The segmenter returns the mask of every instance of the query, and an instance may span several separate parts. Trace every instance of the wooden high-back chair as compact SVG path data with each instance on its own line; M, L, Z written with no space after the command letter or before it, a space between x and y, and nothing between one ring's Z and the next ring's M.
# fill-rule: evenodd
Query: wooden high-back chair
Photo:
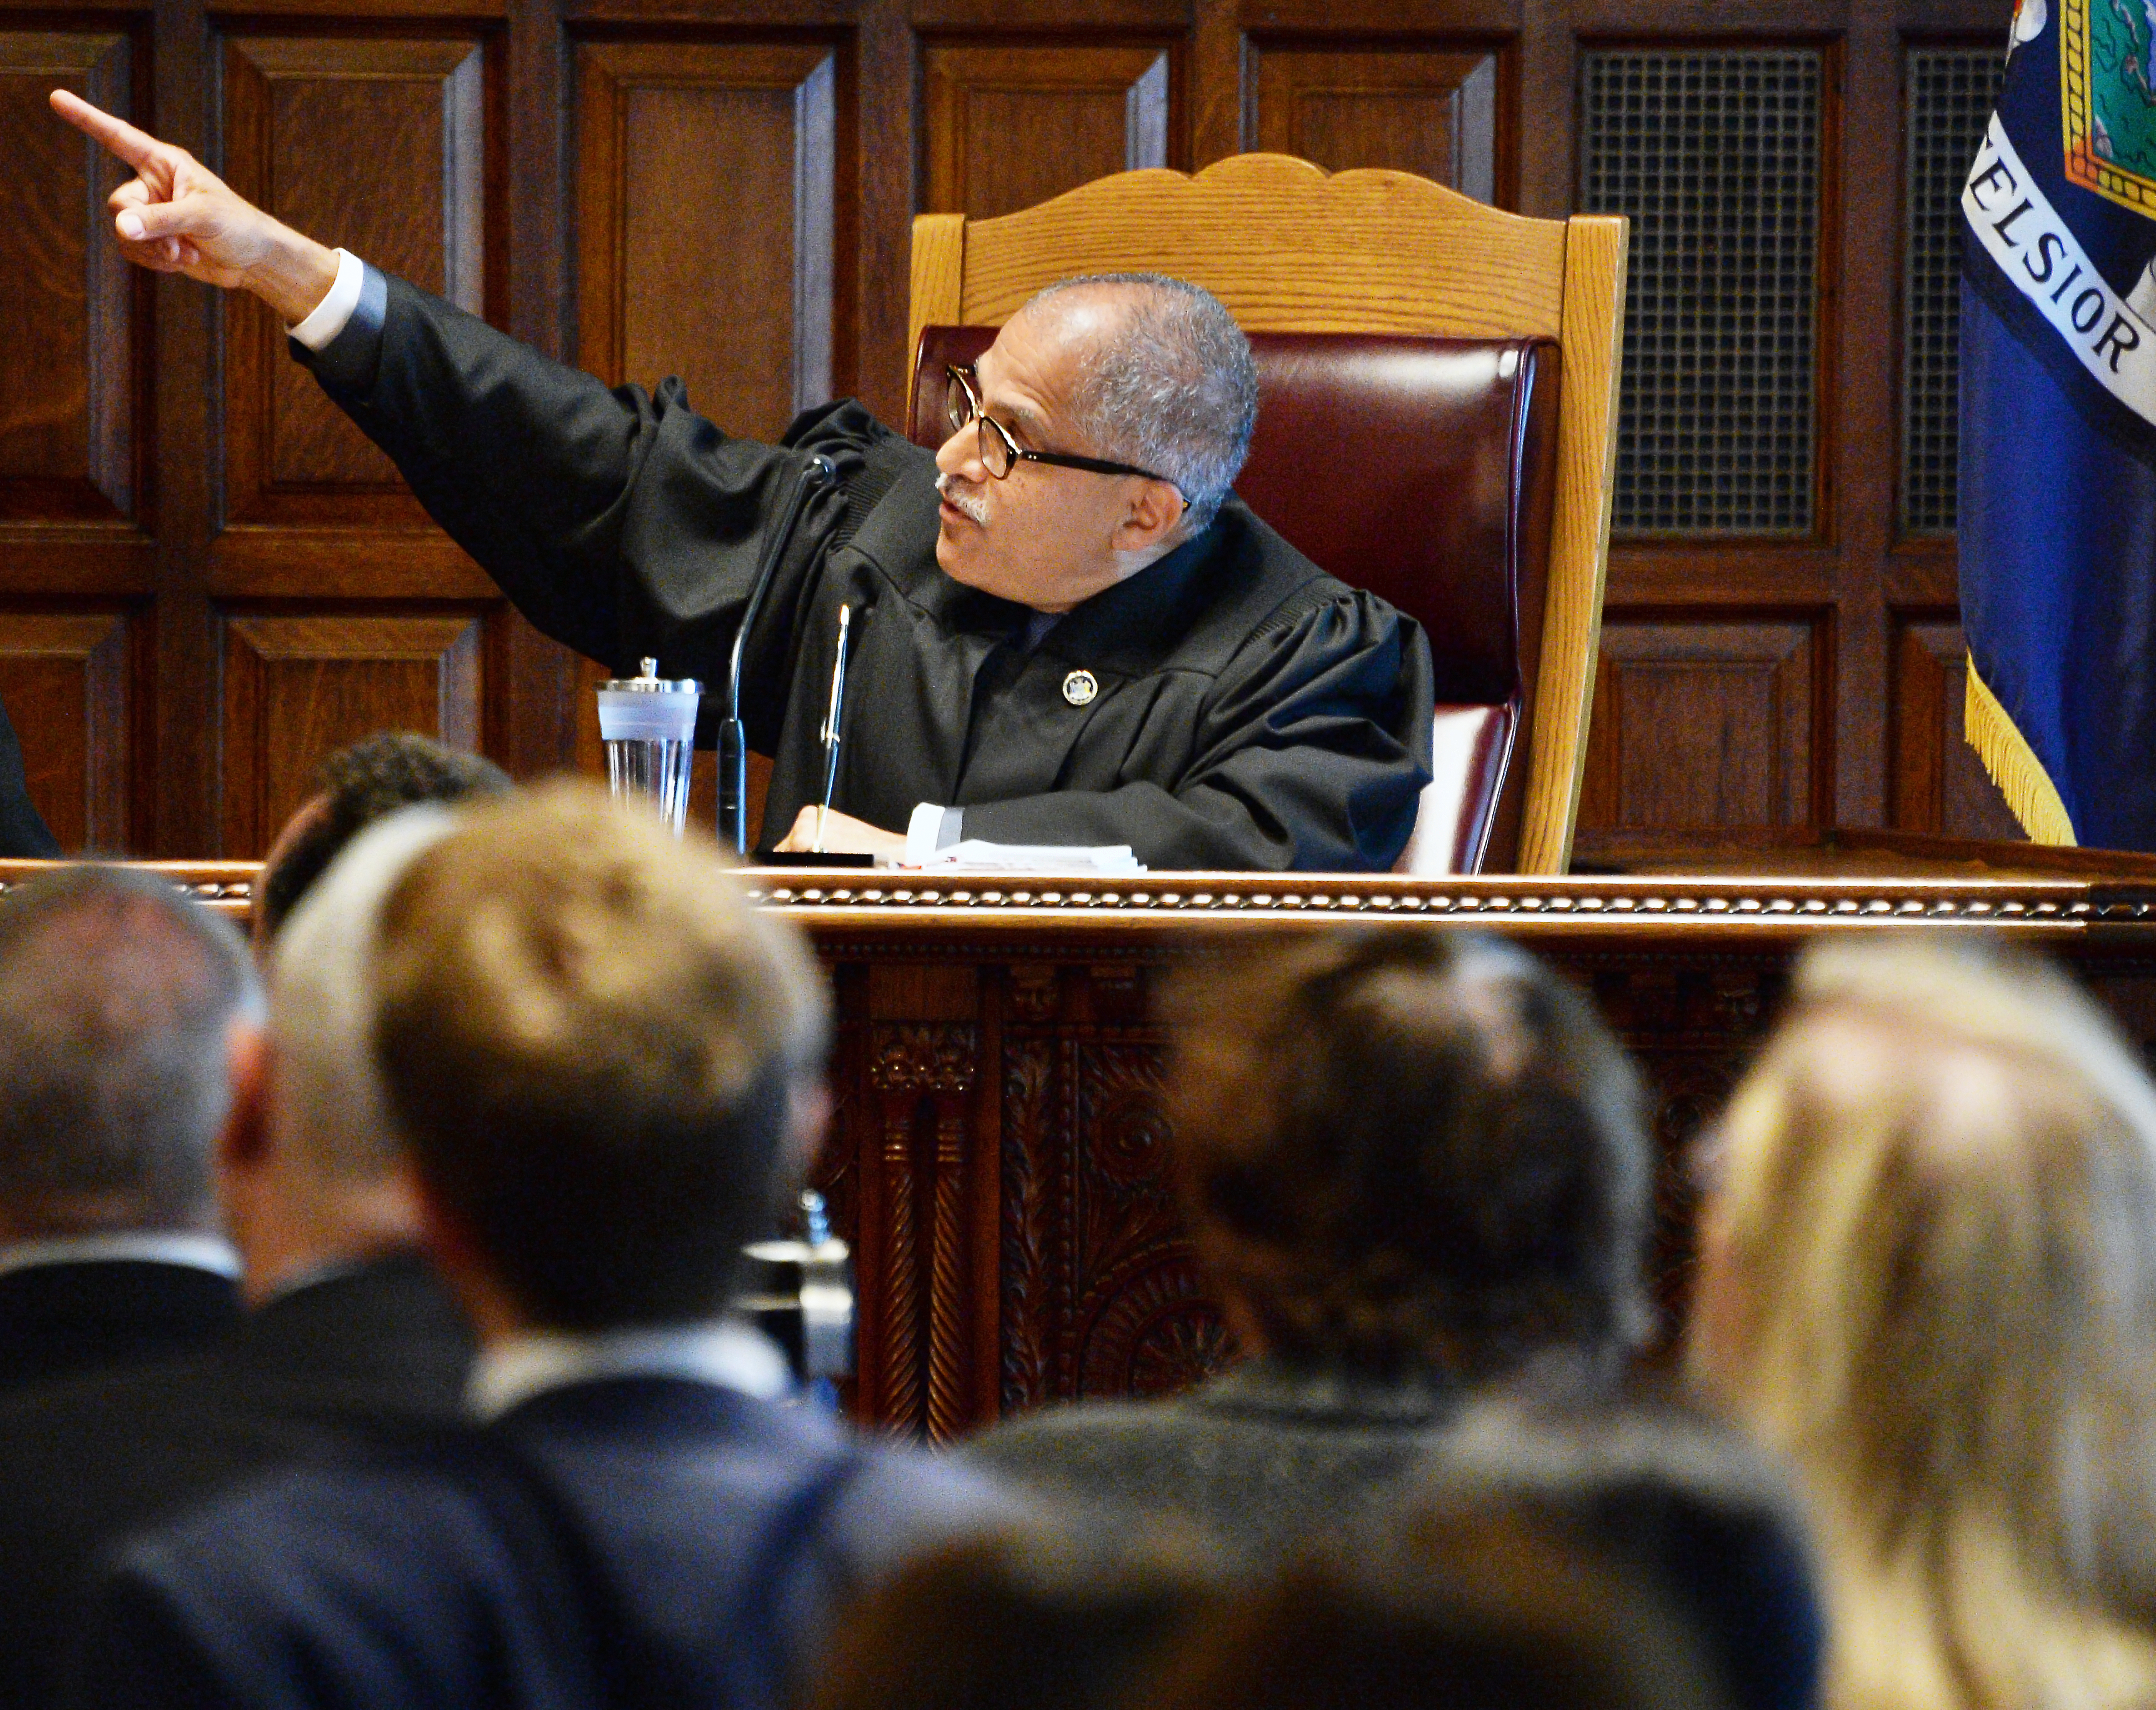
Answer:
M1405 870L1472 870L1499 824L1487 865L1532 875L1567 869L1583 772L1606 565L1627 232L1621 218L1535 220L1496 210L1413 174L1367 169L1332 175L1288 156L1231 157L1194 176L1151 169L1102 178L1034 208L989 220L925 214L914 221L910 326L916 392L908 419L916 438L940 439L941 386L918 378L948 354L962 361L1040 287L1075 274L1154 270L1204 285L1254 337L1265 400L1244 496L1307 556L1347 582L1374 588L1430 628L1439 667L1438 780L1427 790ZM1349 375L1351 413L1380 408L1420 342L1435 392L1455 391L1463 372L1486 394L1471 420L1490 423L1491 447L1431 458L1427 502L1435 506L1466 485L1498 489L1466 500L1497 518L1433 562L1406 522L1397 535L1417 577L1476 584L1423 600L1389 563L1359 577L1319 505L1296 527L1296 495L1259 470L1275 390L1327 365ZM1449 686L1445 626L1461 609L1497 614L1495 652L1517 680ZM1399 435L1362 434L1359 466L1373 468L1369 445L1393 448L1391 515L1412 517L1418 427L1468 416L1409 399ZM1333 485L1354 480L1357 460L1323 457L1341 408L1302 396L1281 414L1317 443L1293 449ZM1367 340L1265 339L1264 334L1383 335L1375 381ZM1527 396L1538 354L1544 371L1538 402ZM1276 471L1290 460L1276 444L1268 460Z

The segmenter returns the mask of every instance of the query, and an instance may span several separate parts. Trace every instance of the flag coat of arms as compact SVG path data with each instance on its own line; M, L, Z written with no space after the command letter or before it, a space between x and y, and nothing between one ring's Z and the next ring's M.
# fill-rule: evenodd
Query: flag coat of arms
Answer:
M1966 732L2024 826L2036 840L2156 851L2156 0L2020 0L2000 95L1964 185L1958 528L1961 603L1969 649Z

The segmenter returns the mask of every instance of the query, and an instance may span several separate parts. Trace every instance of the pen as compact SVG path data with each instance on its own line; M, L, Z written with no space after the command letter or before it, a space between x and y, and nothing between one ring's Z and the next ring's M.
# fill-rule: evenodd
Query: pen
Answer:
M841 604L834 670L826 721L821 734L825 751L824 781L819 811L814 851L824 853L825 823L834 788L839 749L839 732L849 637L850 608Z

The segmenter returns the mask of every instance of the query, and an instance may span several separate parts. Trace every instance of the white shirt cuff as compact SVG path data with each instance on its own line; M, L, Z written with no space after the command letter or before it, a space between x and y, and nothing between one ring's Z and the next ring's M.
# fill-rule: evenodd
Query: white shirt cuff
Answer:
M364 278L364 264L353 254L341 248L336 250L338 266L335 280L325 297L300 323L287 329L290 336L308 349L319 352L326 347L344 330L360 300Z
M932 858L938 850L945 808L937 804L921 803L913 809L907 826L906 860L913 862L923 862Z

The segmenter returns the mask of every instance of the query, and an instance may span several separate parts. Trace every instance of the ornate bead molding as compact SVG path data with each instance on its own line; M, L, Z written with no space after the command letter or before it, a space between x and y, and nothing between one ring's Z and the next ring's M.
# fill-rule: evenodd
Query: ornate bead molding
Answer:
M743 876L752 898L824 932L839 922L932 922L947 928L965 920L1001 929L1017 923L1106 923L1145 928L1198 918L1284 922L1314 918L1430 918L1502 925L1509 931L1766 927L1796 931L1851 924L1915 923L2048 931L2156 926L2156 882L2138 876L1967 877L1602 877L1410 880L1394 876L1160 874L1100 881L1050 876L822 875L752 868ZM259 869L254 862L147 862L187 892L226 912L243 912L251 903ZM47 863L0 861L0 893L35 875Z
M1051 880L941 884L891 881L828 885L775 883L752 874L750 895L761 904L809 918L837 915L1023 917L1152 918L1434 917L1552 927L1625 924L1659 927L1694 922L1805 926L1909 922L2049 927L2156 921L2156 887L2065 881L1982 881L1626 880L1410 881L1391 878L1288 881L1207 876L1095 885Z

